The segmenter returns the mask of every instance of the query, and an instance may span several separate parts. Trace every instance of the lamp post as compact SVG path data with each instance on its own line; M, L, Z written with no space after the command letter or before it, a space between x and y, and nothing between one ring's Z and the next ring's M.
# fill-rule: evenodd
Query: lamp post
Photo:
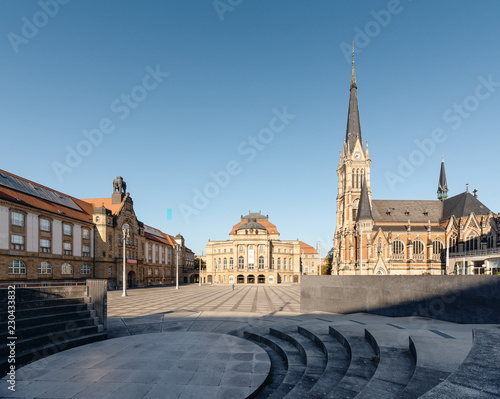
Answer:
M203 252L202 250L201 255L199 258L199 286L201 286L201 265L203 253Z
M123 240L123 277L122 275L123 290L122 297L126 297L127 296L126 287L126 239L128 238L130 229L129 225L126 223L122 226Z
M179 246L180 245L176 244L176 289L179 289L179 277L178 273L179 269L178 270L179 262Z
M364 274L363 273L363 265L362 250L363 246L362 239L362 229L361 224L358 223L358 231L360 238L360 275Z

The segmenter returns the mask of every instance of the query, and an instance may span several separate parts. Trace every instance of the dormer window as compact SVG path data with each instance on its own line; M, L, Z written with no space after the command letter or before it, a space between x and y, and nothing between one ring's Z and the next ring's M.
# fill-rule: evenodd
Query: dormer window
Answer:
M410 215L410 211L408 210L407 210L403 213L406 215Z

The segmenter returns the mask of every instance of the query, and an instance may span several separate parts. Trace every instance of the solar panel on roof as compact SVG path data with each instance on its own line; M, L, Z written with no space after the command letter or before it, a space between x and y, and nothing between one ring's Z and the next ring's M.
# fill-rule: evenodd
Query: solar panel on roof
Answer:
M151 227L147 226L145 226L144 229L144 231L150 234L157 236L161 238L163 238L163 235L157 230Z
M19 178L0 172L0 185L26 194L52 202L78 211L83 211L73 200L54 191L23 180Z

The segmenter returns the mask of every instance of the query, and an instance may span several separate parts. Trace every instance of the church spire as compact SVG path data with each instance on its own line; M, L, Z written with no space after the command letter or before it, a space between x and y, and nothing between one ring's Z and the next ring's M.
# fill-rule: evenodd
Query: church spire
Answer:
M363 144L361 133L358 105L357 94L357 87L355 71L354 56L354 43L353 41L352 64L352 69L350 85L350 93L348 114L346 134L346 139L345 139L348 144L349 152L350 154L354 149L358 138L362 146Z
M442 158L440 174L437 193L438 197L438 200L444 201L443 200L447 199L448 195L448 191L446 175L445 170L444 160L444 156L443 154Z
M369 220L373 220L373 219L369 197L367 185L366 176L364 176L362 189L359 204L358 210L357 221Z

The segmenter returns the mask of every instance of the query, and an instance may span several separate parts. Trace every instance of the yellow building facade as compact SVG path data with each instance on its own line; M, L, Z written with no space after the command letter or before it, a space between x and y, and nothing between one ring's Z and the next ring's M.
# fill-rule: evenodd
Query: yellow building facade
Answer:
M270 222L267 215L263 215L259 212L241 216L240 222L234 225L229 235L229 240L223 241L209 241L206 247L206 267L202 274L202 283L233 284L266 284L299 283L302 274L318 274L319 270L316 250L312 247L299 240L281 241L279 233L275 225Z

